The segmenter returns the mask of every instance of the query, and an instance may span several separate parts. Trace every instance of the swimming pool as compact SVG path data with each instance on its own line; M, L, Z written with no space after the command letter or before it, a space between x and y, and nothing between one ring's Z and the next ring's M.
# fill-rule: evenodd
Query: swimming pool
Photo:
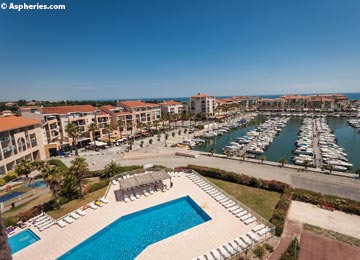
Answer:
M179 233L190 228L203 223L212 219L188 196L186 196L149 208L121 217L68 252L60 257L58 260L103 259L114 259L129 260L133 259L143 251L148 246L154 243Z
M0 197L0 202L4 202L11 199L16 197L24 193L25 192L13 191L9 193Z
M24 186L28 187L37 188L41 188L39 187L45 188L46 186L46 185L45 181L41 180L36 180L35 182L24 184Z
M21 232L15 235L10 237L8 240L8 242L13 254L34 243L40 239L36 234L29 229L26 229Z

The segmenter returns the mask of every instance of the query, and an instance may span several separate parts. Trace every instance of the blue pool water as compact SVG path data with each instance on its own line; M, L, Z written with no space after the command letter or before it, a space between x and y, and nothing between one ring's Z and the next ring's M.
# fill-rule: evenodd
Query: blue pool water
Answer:
M42 180L36 180L36 181L29 184L30 183L25 184L26 187L30 187L35 188L44 187L45 189L46 183Z
M97 259L111 259L132 260L144 250L148 246L154 243L179 233L190 228L210 220L211 218L188 196L177 199L121 217L117 220L63 255L58 260L68 259L66 260Z
M7 194L0 197L0 202L4 202L11 199L16 197L24 193L25 192L14 191L12 192L11 192Z
M29 229L25 229L25 230L15 235L10 237L8 240L8 242L13 254L34 243L40 239L38 236Z

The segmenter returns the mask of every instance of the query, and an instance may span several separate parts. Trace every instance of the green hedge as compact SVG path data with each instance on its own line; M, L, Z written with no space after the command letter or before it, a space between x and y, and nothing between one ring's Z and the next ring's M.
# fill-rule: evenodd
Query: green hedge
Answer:
M102 188L107 186L109 184L109 180L107 179L103 179L96 183L89 185L90 186L86 189L87 191L87 193L91 193Z
M291 202L291 195L290 190L288 190L283 193L275 207L272 217L271 216L270 221L274 226L275 224L275 234L280 237L282 233L284 228L286 217L287 219L287 215Z
M291 186L285 183L279 182L280 181L270 180L270 181L257 178L248 176L247 175L230 172L215 168L210 168L201 166L193 165L188 165L188 168L192 169L202 175L207 177L219 179L244 185L263 189L276 192L283 193L287 189L291 188Z
M66 171L67 169L68 171L68 167L60 160L56 159L51 159L47 161L48 164L57 166L58 167L61 169Z

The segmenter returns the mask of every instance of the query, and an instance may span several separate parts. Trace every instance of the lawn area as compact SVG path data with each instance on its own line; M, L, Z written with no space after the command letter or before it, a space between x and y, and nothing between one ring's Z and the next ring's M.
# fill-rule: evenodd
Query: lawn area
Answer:
M270 219L273 213L275 207L280 197L280 194L276 192L268 191L251 187L246 186L234 183L211 178L206 178L215 184L241 202L256 212L263 217L268 220Z
M104 195L107 188L107 186L103 188L98 190L91 193L86 194L83 199L79 199L73 200L63 205L62 204L60 209L47 212L47 213L55 219L57 219L73 211L90 202L100 198Z

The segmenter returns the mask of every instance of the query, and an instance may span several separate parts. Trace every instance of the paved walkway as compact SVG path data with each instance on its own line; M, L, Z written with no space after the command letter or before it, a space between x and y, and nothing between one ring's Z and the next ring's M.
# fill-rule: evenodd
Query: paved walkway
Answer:
M281 237L280 243L270 257L269 260L277 260L281 257L282 253L286 250L295 236L300 236L302 229L302 225L298 222L288 220L285 226L284 231Z

